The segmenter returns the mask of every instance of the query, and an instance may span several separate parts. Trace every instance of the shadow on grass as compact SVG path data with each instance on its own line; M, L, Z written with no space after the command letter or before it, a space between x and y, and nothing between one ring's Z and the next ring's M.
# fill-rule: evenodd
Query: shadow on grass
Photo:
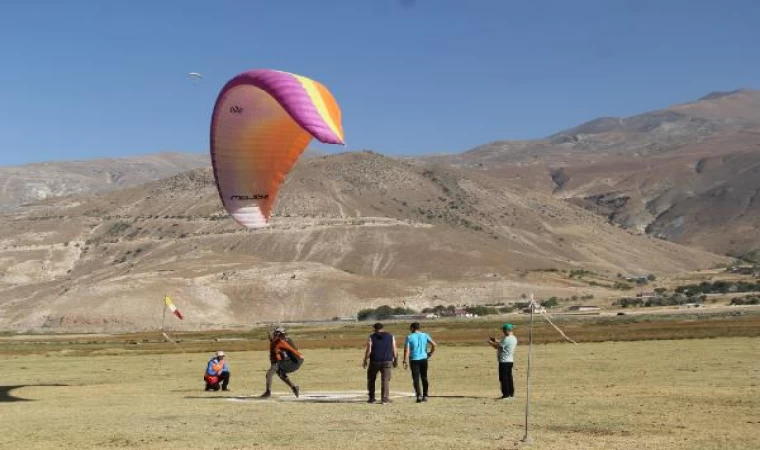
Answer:
M477 396L457 395L431 395L427 396L432 399L432 398L443 399L482 399L486 400L491 399L497 399L497 397L489 396Z
M34 401L34 400L18 397L11 395L11 391L21 388L26 387L34 387L49 386L58 387L62 386L64 387L70 385L62 384L31 384L29 385L20 385L4 386L0 386L0 403L22 402L29 401Z
M268 398L256 396L185 396L184 399L199 400L225 400L237 402L270 402L315 403L359 403L367 401L354 398L341 398L309 397L303 396L300 398L296 398L292 396L282 397L273 396Z

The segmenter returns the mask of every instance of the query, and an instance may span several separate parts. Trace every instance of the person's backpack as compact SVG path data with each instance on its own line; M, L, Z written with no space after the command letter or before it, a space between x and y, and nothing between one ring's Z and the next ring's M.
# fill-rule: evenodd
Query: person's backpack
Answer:
M300 359L296 355L286 350L280 350L281 361L292 361L296 362ZM297 346L295 344L290 337L286 336L285 335L284 339L287 343L295 349L298 350Z

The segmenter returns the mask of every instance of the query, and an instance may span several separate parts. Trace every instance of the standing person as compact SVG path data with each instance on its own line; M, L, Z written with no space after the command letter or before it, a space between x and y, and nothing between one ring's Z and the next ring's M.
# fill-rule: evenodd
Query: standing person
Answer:
M204 380L206 383L205 391L211 390L218 391L220 388L220 381L222 391L227 391L230 378L230 374L229 367L226 361L224 361L225 355L222 350L216 352L215 356L208 362L206 370L204 374Z
M404 369L407 369L407 365L411 366L411 370L416 399L417 403L428 401L428 387L429 385L427 376L428 364L428 360L433 354L437 345L427 333L420 331L420 324L416 322L410 325L410 329L411 333L406 337L403 362ZM431 346L429 353L427 349L428 342ZM420 390L420 380L422 384L422 390Z
M299 397L300 388L291 381L287 374L297 371L303 363L304 359L302 354L298 351L293 342L287 335L284 328L278 326L270 338L270 368L266 375L266 390L260 397L267 398L271 396L271 387L273 376L276 373L280 379L290 387L296 397Z
M374 332L369 337L367 341L363 363L363 368L367 368L368 392L368 403L375 403L376 399L375 394L375 385L378 372L381 372L381 403L386 404L391 402L390 397L390 386L391 372L393 367L397 367L397 360L398 354L395 337L390 333L383 331L383 323L375 323L373 326Z
M493 337L489 337L489 344L497 350L497 356L499 364L499 378L502 395L501 399L514 398L514 385L512 372L514 359L514 355L517 344L517 339L513 334L513 324L506 324L502 326L503 338L499 342Z

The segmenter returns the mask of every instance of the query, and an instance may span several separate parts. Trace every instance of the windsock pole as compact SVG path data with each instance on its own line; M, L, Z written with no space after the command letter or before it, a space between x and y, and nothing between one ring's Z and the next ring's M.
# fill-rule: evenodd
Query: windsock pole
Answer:
M535 306L536 306L533 295L531 293L530 312L529 339L529 345L527 369L527 377L526 400L525 412L524 433L522 440L523 443L530 443L531 441L529 434L529 423L530 401L531 375L532 346L533 340L533 322Z
M162 319L161 326L161 334L162 340L165 335L164 330L165 316L166 318L167 303L163 302L164 303ZM159 351L159 372L161 369L162 361L162 357L163 353Z
M163 312L161 326L161 330L162 336L164 333L164 325L165 323L166 311L168 307L166 303L164 301L164 305ZM165 294L164 298L166 298L166 295L168 294Z

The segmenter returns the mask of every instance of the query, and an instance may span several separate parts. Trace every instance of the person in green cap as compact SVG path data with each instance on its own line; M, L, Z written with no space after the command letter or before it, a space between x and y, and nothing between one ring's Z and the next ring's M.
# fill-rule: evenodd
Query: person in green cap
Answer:
M514 385L512 373L514 359L514 355L517 344L517 339L513 334L513 324L506 324L502 326L503 338L499 342L493 337L489 337L489 344L497 350L497 356L499 364L498 372L502 395L501 399L509 399L514 397Z

